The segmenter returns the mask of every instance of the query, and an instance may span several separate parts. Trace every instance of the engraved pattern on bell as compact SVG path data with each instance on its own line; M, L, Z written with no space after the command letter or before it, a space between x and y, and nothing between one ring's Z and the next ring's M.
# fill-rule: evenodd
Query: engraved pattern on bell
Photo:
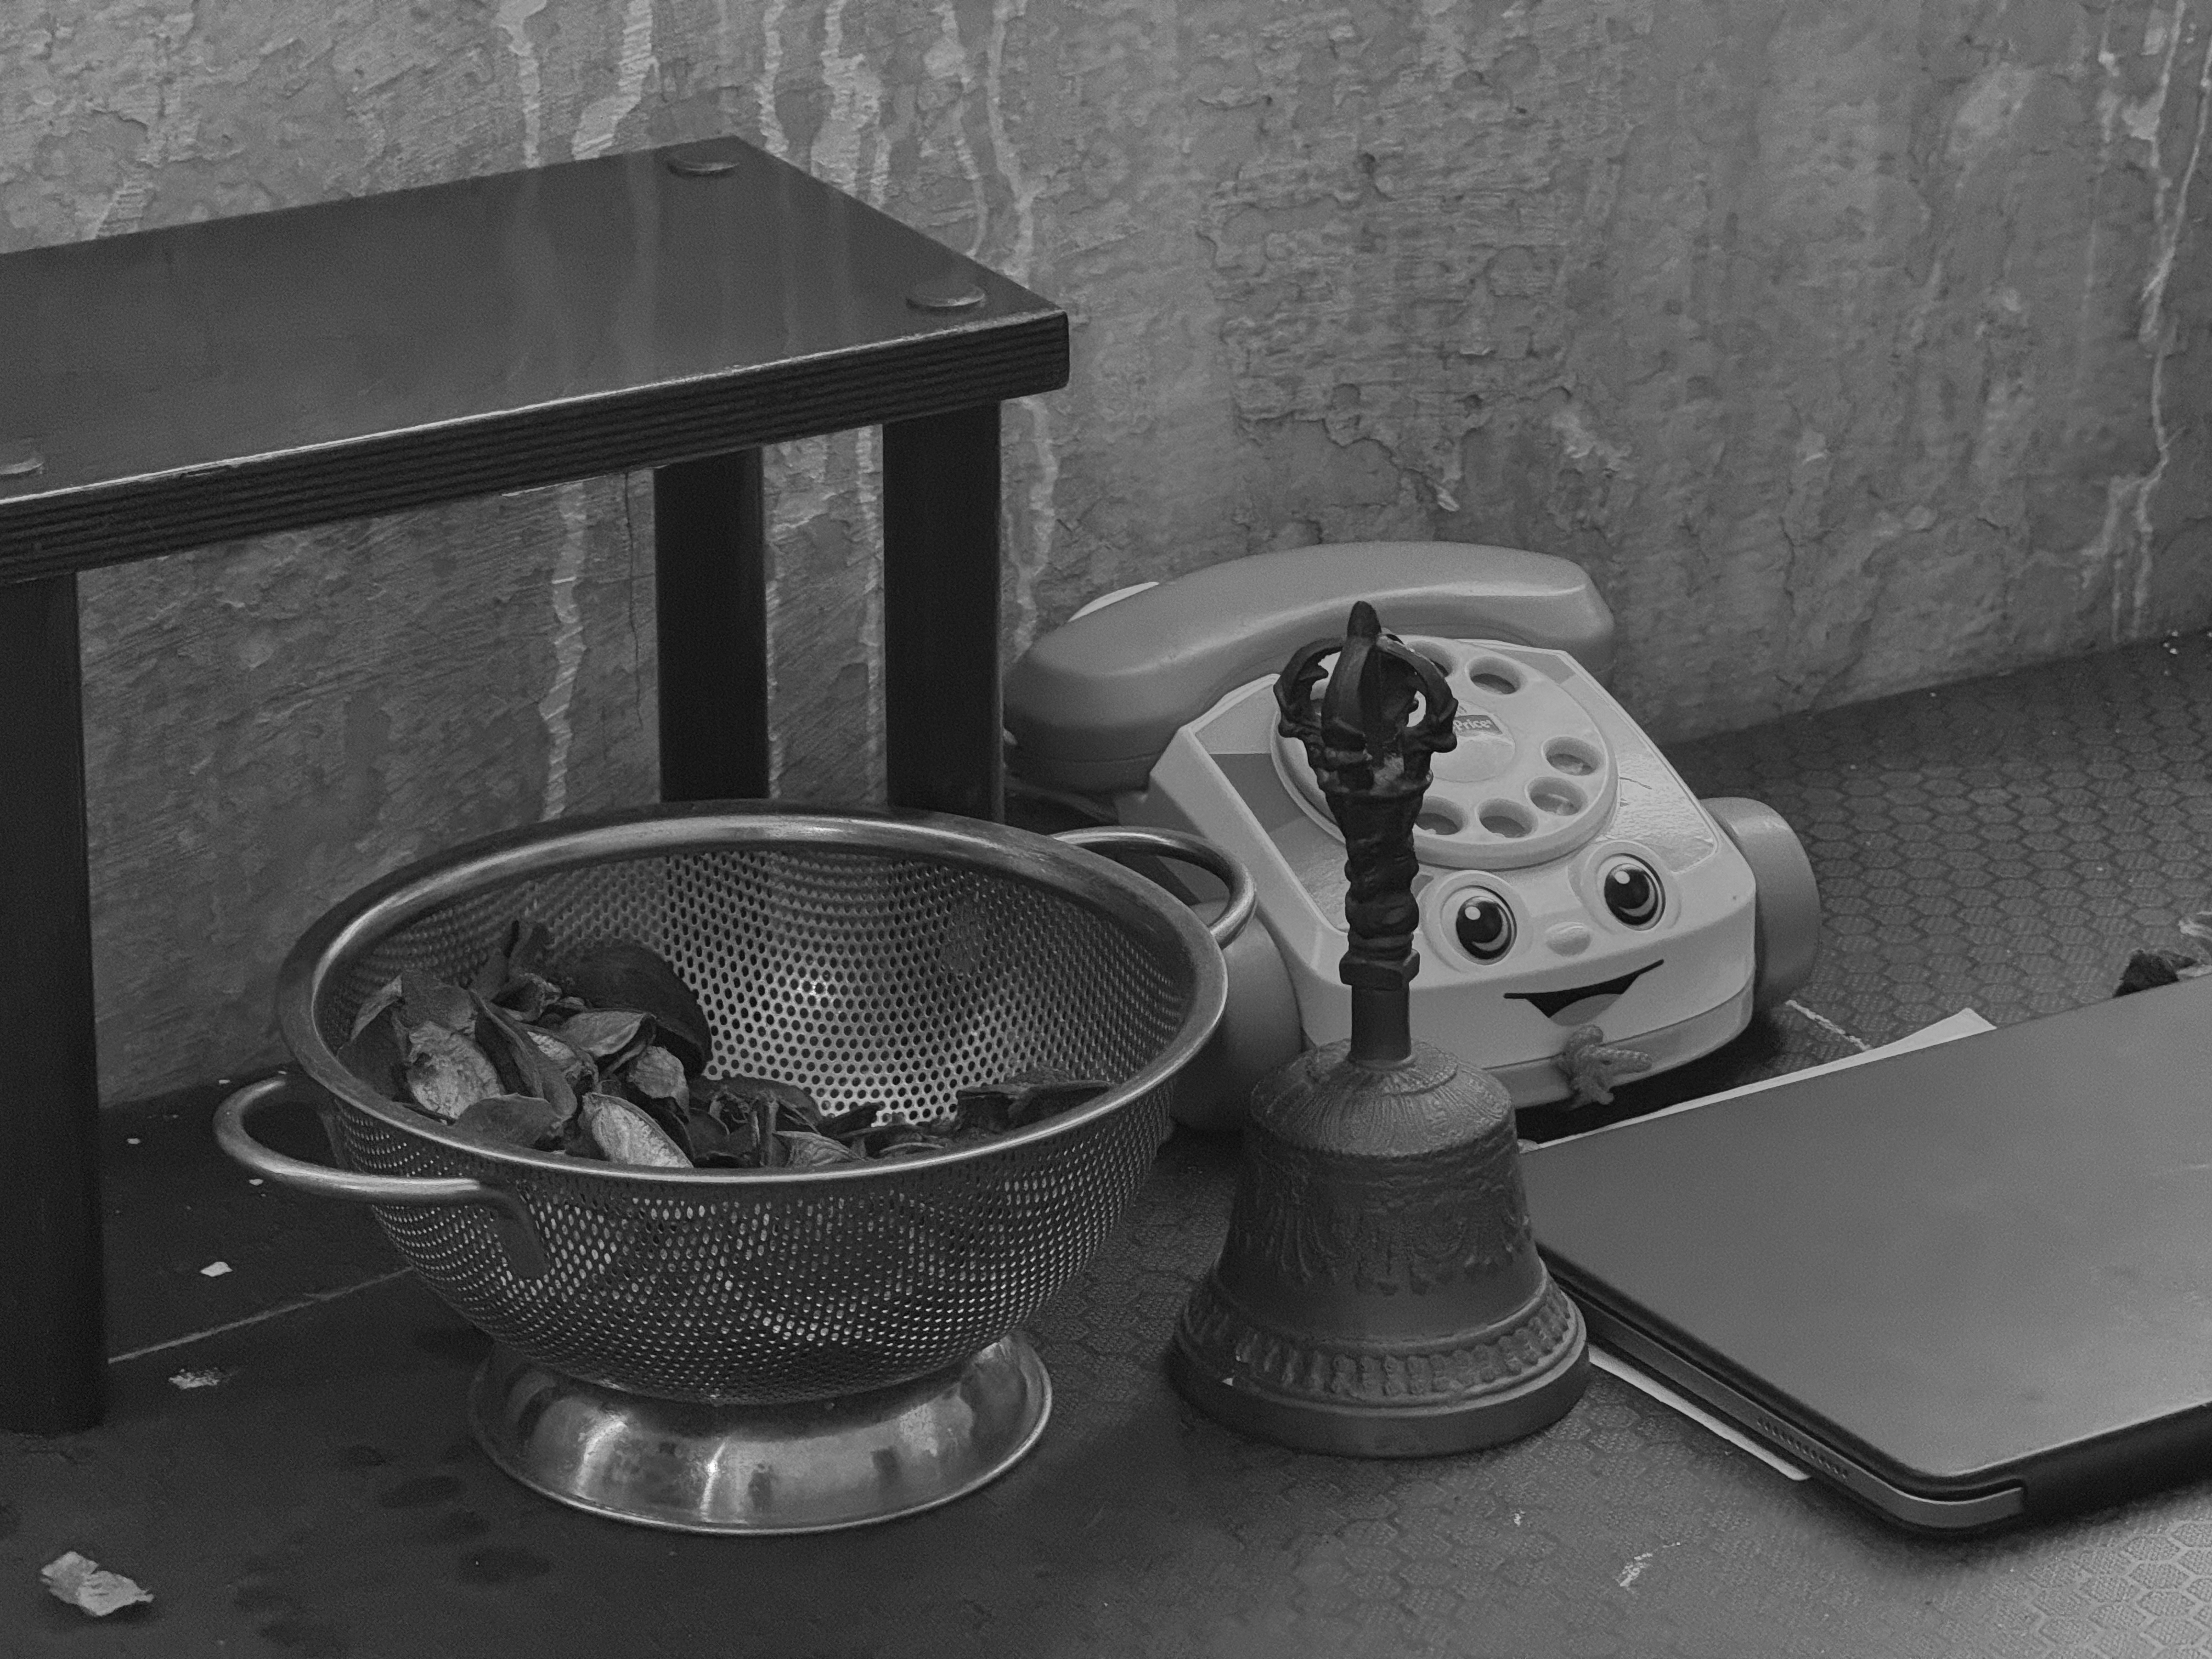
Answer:
M1487 1392L1512 1388L1558 1359L1581 1334L1575 1311L1556 1285L1547 1279L1534 1301L1494 1335L1472 1339L1456 1346L1318 1344L1297 1341L1257 1324L1207 1280L1200 1285L1181 1317L1176 1340L1206 1365L1240 1368L1252 1379L1278 1391L1345 1402L1447 1399L1469 1401Z
M1427 1294L1461 1281L1504 1274L1534 1250L1509 1107L1471 1125L1463 1120L1454 1139L1393 1156L1364 1152L1358 1146L1377 1115L1366 1112L1342 1125L1355 1133L1309 1141L1297 1131L1334 1125L1283 1122L1285 1105L1310 1116L1317 1102L1326 1110L1329 1086L1344 1087L1343 1043L1296 1063L1306 1089L1279 1095L1273 1109L1259 1105L1244 1148L1247 1168L1231 1216L1230 1237L1241 1256L1291 1283L1346 1286L1364 1292ZM1432 1083L1417 1097L1435 1117L1437 1104L1456 1103Z

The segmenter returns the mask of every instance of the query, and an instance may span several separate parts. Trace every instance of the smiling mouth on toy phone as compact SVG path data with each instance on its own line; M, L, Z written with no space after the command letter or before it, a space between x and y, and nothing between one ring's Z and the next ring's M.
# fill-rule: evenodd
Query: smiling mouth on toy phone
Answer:
M1640 978L1664 963L1662 958L1643 968L1607 981L1548 992L1505 994L1508 1000L1525 1000L1553 1022L1566 1025L1581 1024L1598 1017Z

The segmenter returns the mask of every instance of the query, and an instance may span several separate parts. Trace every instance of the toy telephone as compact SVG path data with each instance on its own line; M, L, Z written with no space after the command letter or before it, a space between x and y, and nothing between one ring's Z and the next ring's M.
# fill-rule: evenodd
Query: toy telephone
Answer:
M1455 749L1437 756L1417 834L1421 969L1411 988L1414 1033L1495 1075L1521 1106L1560 1100L1587 1088L1562 1056L1594 1039L1655 1073L1709 1053L1794 992L1811 972L1820 911L1808 860L1784 820L1753 800L1698 800L1600 682L1612 658L1613 617L1584 571L1567 560L1504 548L1434 543L1338 544L1255 556L1105 596L1035 644L1008 673L1005 695L1011 771L1032 787L1100 803L1102 815L1196 832L1243 860L1258 885L1260 921L1230 951L1231 1004L1204 1068L1191 1079L1177 1115L1200 1127L1234 1123L1250 1085L1299 1049L1348 1035L1351 1002L1336 969L1345 947L1343 846L1298 744L1278 734L1273 681L1291 652L1341 631L1353 600L1373 602L1386 628L1442 666L1458 703Z

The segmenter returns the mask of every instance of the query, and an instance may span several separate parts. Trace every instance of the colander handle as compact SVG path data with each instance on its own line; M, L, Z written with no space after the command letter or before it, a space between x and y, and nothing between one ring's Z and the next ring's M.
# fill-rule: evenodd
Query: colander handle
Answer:
M297 1159L276 1152L253 1138L246 1125L249 1115L295 1089L296 1079L281 1074L241 1088L226 1098L217 1109L214 1126L216 1140L227 1155L268 1181L312 1196L393 1207L437 1207L478 1204L489 1207L512 1271L518 1279L535 1279L548 1269L542 1242L526 1207L515 1193L471 1177L404 1177L362 1174Z
M1060 831L1054 838L1070 845L1104 854L1141 854L1180 860L1202 867L1229 888L1228 902L1207 928L1218 947L1224 949L1237 938L1252 915L1256 902L1256 888L1249 873L1241 863L1209 842L1183 832L1140 826L1106 826Z

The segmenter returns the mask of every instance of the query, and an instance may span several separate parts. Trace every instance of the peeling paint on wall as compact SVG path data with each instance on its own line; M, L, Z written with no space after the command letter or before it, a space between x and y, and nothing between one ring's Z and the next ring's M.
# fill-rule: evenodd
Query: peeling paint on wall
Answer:
M1008 131L1006 112L1014 95L1006 75L1006 52L1009 26L1020 9L1019 0L994 0L986 60L987 70L981 97L988 124L992 156L1010 202L1012 242L1001 269L1025 285L1035 281L1037 205L1042 185L1027 173ZM1027 483L1028 537L1009 550L1013 608L1011 638L1013 650L1025 649L1037 630L1036 582L1053 554L1054 499L1060 469L1048 404L1043 398L1023 399L1016 419L1026 426L1030 477Z
M2114 581L2113 639L2132 638L2142 631L2151 604L2153 565L2157 536L2152 502L2173 459L2173 437L2166 415L2166 372L2175 342L2165 313L2165 297L2187 220L2189 200L2205 146L2208 115L2212 115L2212 30L2204 30L2197 76L2196 116L2193 132L2177 179L2166 160L2161 138L2162 118L2185 32L2187 9L2184 0L2176 0L2174 13L2164 26L2166 45L2157 87L2152 97L2119 110L2130 137L2145 144L2154 183L2153 257L2143 286L2137 337L2151 358L2148 412L2157 459L2150 471L2125 489L2135 536L2132 582ZM2144 52L2149 53L2154 36L2147 30ZM2119 602L2124 591L2128 602L2124 617Z
M605 154L612 146L618 125L638 109L649 79L658 67L653 53L653 0L627 0L614 90L588 103L581 113L570 145L571 157L581 161Z
M515 60L519 100L523 125L520 161L525 167L540 165L543 114L543 92L538 52L527 33L528 23L545 9L548 0L500 0L495 21Z
M545 777L539 817L549 820L562 815L568 801L568 760L574 737L568 714L585 652L584 629L575 592L589 552L586 491L580 483L560 486L555 495L562 529L557 556L549 580L553 624L550 635L554 658L554 678L536 707L547 732Z
M1662 737L1684 735L2212 621L2212 382L2182 369L2212 346L2204 155L2212 110L2212 6L2204 0L1834 0L1817 7L1758 0L1328 0L1303 8L1230 0L506 0L428 12L363 1L33 0L0 35L0 249L66 240L736 131L1062 301L1073 319L1074 384L1006 413L1004 641L1011 652L1100 591L1267 547L1387 536L1502 541L1583 560L1621 617L1617 690ZM84 584L103 1066L110 1093L140 1093L269 1058L268 981L292 937L322 903L405 858L484 830L649 797L653 784L649 489L617 479L163 560ZM771 665L777 787L794 798L866 799L880 792L880 444L844 434L771 453Z

